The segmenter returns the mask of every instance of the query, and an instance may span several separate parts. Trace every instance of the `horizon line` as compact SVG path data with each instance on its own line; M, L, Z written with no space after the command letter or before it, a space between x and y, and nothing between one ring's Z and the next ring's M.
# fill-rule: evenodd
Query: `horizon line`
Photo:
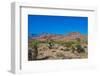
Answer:
M60 33L51 33L45 32L41 32L39 33L28 33L28 35L33 34L40 34L44 33L51 34L62 35L67 35L71 33L79 33L83 35L89 35L87 34L89 33L85 34L84 32L84 34L80 32L74 32L62 33L64 34Z

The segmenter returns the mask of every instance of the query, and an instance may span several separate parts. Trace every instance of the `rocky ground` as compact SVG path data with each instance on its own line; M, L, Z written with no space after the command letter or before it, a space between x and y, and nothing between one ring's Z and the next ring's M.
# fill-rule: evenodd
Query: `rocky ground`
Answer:
M76 49L73 53L72 49L67 50L69 49L68 48L61 45L56 44L51 48L48 47L48 44L44 43L40 43L42 44L39 44L38 49L37 48L38 52L38 53L35 59L34 57L33 60L41 60L50 59L48 60L53 59L79 59L88 58L87 48L86 50L85 48L85 52L78 53ZM33 50L33 56L34 54L34 48Z

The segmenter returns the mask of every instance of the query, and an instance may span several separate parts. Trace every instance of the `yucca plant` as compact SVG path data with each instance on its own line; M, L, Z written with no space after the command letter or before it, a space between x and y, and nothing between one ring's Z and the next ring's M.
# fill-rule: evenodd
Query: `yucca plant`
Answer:
M54 41L50 39L48 39L47 42L49 44L48 48L49 46L49 49L52 49L54 45Z

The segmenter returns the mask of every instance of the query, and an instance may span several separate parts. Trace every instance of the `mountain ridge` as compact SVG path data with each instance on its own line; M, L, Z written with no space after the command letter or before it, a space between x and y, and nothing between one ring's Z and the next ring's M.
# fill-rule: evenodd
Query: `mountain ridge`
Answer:
M71 32L65 35L59 34L53 34L42 32L44 33L38 34L33 34L31 38L31 39L36 40L43 41L43 42L47 40L47 39L51 39L57 41L55 40L63 41L67 41L72 40L77 38L84 39L88 37L84 35L79 32Z

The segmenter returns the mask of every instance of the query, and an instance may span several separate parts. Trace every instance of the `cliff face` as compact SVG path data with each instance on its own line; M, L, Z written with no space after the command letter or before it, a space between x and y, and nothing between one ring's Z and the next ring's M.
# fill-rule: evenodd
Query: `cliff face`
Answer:
M87 37L78 32L72 32L68 34L68 37L70 37L70 39L74 39L78 38L83 39Z

